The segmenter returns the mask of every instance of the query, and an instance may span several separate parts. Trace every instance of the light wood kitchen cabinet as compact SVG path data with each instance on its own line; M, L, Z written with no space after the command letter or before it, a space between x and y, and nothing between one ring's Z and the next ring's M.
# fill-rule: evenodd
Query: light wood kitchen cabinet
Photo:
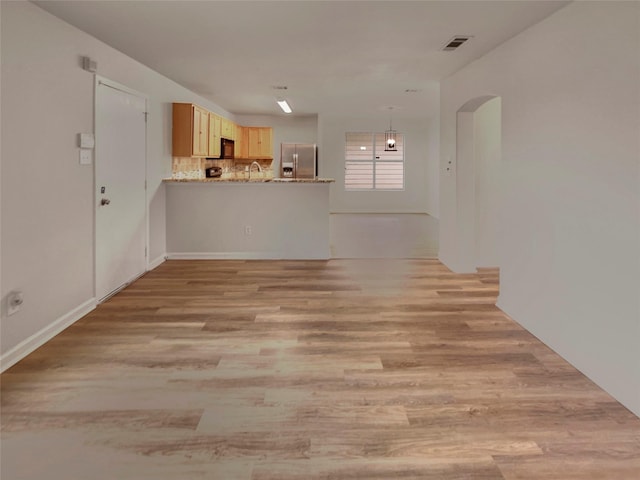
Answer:
M173 113L172 152L174 157L204 157L219 158L221 154L221 139L235 140L235 158L248 159L273 159L273 129L269 127L243 127L226 118L222 117L194 104L188 103L173 103Z
M209 121L209 112L206 110L194 105L193 113L194 123L193 150L193 156L207 156L208 154Z
M235 123L230 120L222 117L221 122L221 137L226 139L235 140L234 129Z
M248 158L261 158L268 159L273 158L272 135L272 127L247 127L248 147Z
M244 159L249 158L248 128L238 125L236 125L234 148L234 158Z
M208 156L209 127L209 112L206 110L196 105L187 103L173 103L173 110L172 153L174 157L204 157Z
M208 157L219 158L221 153L221 117L213 113L209 113L209 129L208 152Z

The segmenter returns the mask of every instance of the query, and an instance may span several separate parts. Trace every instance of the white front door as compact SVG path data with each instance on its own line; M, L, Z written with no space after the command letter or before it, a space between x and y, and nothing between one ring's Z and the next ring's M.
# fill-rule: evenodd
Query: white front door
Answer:
M147 223L146 206L146 98L112 82L98 78L96 88L95 195L96 203L95 252L96 298L101 301L145 272L146 266Z

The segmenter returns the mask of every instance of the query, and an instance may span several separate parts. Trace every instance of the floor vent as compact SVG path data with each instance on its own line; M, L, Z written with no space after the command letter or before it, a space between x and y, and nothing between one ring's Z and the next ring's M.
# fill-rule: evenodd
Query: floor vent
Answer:
M470 36L455 36L447 43L443 49L445 51L452 51L457 49L471 38L473 38Z

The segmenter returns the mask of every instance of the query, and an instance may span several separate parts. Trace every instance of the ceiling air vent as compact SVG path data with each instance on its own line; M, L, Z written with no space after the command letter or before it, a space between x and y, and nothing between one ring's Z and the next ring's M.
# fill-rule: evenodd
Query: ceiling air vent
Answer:
M470 36L455 36L447 43L443 49L445 51L452 51L457 49L471 38L473 38Z

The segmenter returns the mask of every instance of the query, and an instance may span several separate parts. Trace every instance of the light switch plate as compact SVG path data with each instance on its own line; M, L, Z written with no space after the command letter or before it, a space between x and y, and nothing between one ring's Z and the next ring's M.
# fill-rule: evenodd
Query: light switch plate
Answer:
M90 133L80 133L79 136L79 147L82 148L89 149L93 149L95 146L95 139L94 134Z
M88 149L80 149L80 164L83 165L91 165L92 163L92 150Z

